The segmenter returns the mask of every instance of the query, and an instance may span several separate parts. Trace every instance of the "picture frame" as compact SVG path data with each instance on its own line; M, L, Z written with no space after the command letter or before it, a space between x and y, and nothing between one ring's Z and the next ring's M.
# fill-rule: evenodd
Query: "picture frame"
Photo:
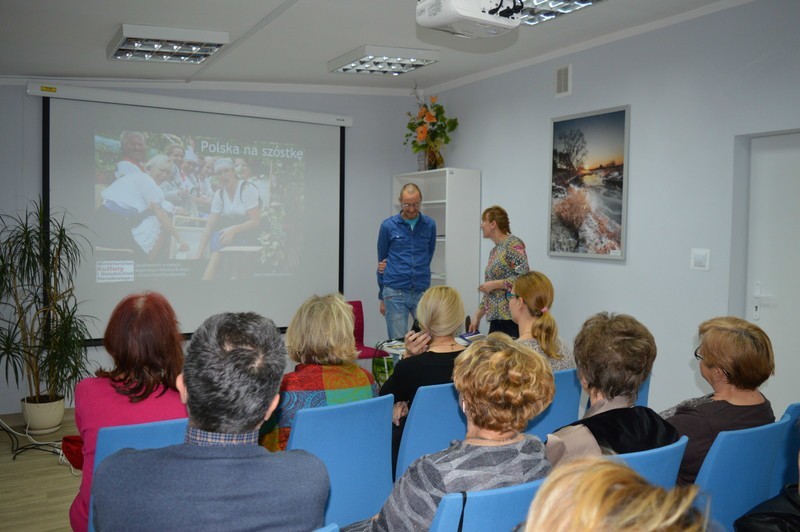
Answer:
M627 227L627 195L629 148L630 106L622 106L552 119L551 153L552 157L548 231L548 256L554 256L614 260L624 261L626 255L625 238Z

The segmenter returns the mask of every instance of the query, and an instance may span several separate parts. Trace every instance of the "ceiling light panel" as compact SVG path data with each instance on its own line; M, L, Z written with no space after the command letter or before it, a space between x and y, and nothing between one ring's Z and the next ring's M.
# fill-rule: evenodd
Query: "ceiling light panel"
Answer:
M340 56L328 62L328 72L367 74L392 75L396 76L436 62L439 58L439 52L435 50L396 48L365 45Z
M534 25L551 20L559 16L570 13L601 2L603 0L523 0L523 6L520 16L521 24Z
M107 47L108 59L112 60L199 64L203 62L221 49L224 45L230 43L228 32L160 27L123 24Z

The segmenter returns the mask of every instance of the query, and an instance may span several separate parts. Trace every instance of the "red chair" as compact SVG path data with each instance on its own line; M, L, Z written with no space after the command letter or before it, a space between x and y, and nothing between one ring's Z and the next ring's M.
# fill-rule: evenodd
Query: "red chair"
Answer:
M370 347L364 345L364 316L362 303L359 299L358 301L347 301L353 307L354 321L354 334L356 343L356 347L359 351L359 359L379 358L389 356L387 352Z

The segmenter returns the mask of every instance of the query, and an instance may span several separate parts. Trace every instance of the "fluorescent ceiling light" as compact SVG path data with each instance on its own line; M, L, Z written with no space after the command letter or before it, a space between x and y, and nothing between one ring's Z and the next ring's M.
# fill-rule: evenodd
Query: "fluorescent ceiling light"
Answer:
M399 75L436 62L439 58L439 51L433 50L380 47L381 46L364 45L328 62L328 71L333 72L366 74Z
M200 64L216 52L224 45L230 42L228 32L158 27L126 24L122 24L120 29L109 44L107 50L109 60L145 61L156 62Z
M603 0L522 0L523 8L520 14L520 19L522 24L535 25L552 19L562 15L567 14L598 3Z

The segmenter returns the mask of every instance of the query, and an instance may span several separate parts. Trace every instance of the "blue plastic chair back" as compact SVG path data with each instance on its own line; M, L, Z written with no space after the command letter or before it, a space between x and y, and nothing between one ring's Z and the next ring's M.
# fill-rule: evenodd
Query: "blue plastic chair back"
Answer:
M619 454L610 458L621 461L638 473L650 483L668 489L674 488L676 482L681 462L689 439L684 435L675 443L657 448L639 452Z
M779 446L784 440L789 427L789 416L784 416L780 421L753 428L720 432L711 447L700 469L695 482L710 498L711 506L711 518L726 530L733 530L733 521L750 509L769 498L772 485L772 475Z
M787 484L798 483L798 467L797 462L800 449L800 403L795 403L788 406L783 417L789 416L789 428L783 442L779 446L777 454L772 487L770 497L778 495L782 487Z
M638 392L637 399L635 403L636 406L640 406L647 407L649 399L649 392L652 373L651 373L640 386Z
M419 457L446 449L452 440L464 440L466 433L466 419L459 405L457 392L453 383L425 386L419 388L414 398L405 423L398 453L395 478L400 478L410 464Z
M542 441L546 440L548 434L579 419L578 413L580 404L581 388L577 375L577 369L570 369L554 372L555 388L555 393L552 403L541 413L528 424L525 433L538 436Z
M483 491L467 492L466 504L464 508L463 532L481 532L489 530L512 530L519 524L525 521L531 503L544 479L539 479L533 482ZM463 498L460 492L447 494L443 497L432 522L429 532L452 532L458 529L458 525L461 515Z
M188 422L188 418L181 418L172 420L101 428L98 432L93 469L95 471L100 463L110 455L124 448L143 449L159 448L183 443ZM89 532L93 532L93 503L90 498L89 515Z
M391 437L393 394L381 397L362 400L338 405L300 409L295 416L286 449L303 449L319 457L327 467L331 485L325 512L325 524L340 523L349 523L368 518L378 513L393 488L391 465Z
M332 523L320 528L317 529L313 532L338 532L340 529L337 523Z

